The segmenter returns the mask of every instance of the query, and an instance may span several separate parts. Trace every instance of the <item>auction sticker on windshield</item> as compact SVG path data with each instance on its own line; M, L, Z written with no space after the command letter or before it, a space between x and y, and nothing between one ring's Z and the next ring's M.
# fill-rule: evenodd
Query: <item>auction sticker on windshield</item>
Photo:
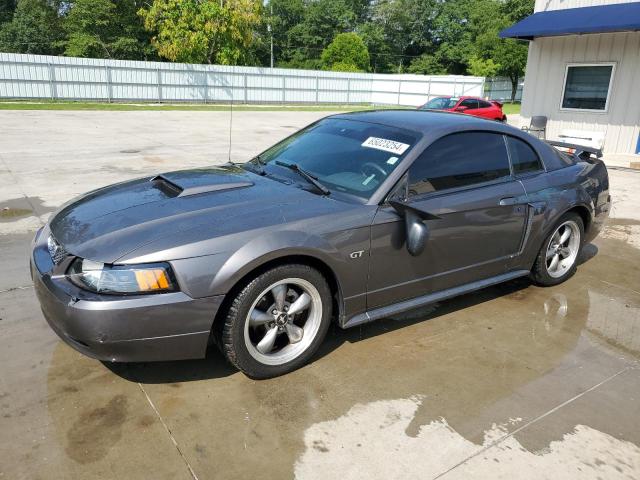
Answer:
M385 151L401 155L411 146L408 144L402 143L387 139L375 137L369 137L361 146Z

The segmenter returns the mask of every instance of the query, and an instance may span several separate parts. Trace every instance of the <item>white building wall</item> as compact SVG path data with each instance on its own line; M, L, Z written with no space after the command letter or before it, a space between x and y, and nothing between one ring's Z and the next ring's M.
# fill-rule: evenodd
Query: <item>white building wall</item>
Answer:
M536 0L534 10L536 12L573 8L603 5L625 3L630 3L638 0Z
M635 152L640 130L640 32L627 32L538 38L530 42L523 97L522 112L524 124L528 124L530 117L534 115L544 115L549 118L547 138L556 140L563 129L605 132L604 152L608 154L631 154ZM596 62L615 62L616 64L609 102L608 111L604 113L583 112L560 110L565 73L567 63L593 63Z

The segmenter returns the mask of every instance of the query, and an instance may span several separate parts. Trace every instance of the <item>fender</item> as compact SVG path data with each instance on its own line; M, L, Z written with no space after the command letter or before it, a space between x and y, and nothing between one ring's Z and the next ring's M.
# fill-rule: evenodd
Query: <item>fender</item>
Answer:
M299 231L283 230L269 233L249 241L227 258L213 278L209 289L213 294L225 294L242 278L253 270L270 261L288 256L299 255L309 256L321 261L329 266L336 276L340 285L340 279L334 266L337 262L345 262L340 257L340 252L324 238Z

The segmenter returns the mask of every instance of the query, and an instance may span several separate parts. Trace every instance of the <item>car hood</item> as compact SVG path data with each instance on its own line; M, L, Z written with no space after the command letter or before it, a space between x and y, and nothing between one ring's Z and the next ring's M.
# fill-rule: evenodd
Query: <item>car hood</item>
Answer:
M294 205L299 209L301 205L322 201L322 197L301 189L250 173L239 167L225 166L175 172L124 182L90 192L68 203L52 216L49 225L52 235L70 254L106 263L112 263L142 246L204 226L218 236L284 223L283 206Z

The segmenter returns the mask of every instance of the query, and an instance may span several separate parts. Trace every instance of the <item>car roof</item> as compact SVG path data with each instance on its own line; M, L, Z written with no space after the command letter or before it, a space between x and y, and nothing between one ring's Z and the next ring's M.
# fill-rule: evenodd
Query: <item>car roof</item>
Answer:
M460 96L454 95L440 95L433 98L456 98L460 100L468 99L472 99L485 100L481 97L477 96L468 96L464 95Z
M470 130L487 130L505 133L505 129L515 129L496 122L464 114L435 110L386 109L346 113L331 116L331 118L338 118L378 124L396 128L402 128L425 134L435 134L439 136L448 132Z

